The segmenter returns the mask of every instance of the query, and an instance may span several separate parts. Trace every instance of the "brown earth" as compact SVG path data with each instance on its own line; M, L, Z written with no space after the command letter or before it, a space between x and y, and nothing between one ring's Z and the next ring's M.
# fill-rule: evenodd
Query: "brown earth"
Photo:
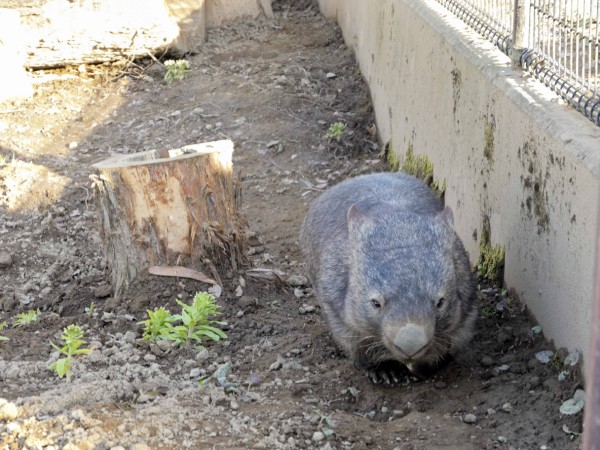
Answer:
M0 105L0 260L10 257L0 269L0 322L8 321L0 334L10 339L0 343L0 441L3 449L283 448L472 449L580 449L581 414L562 415L558 409L581 385L577 370L566 366L564 352L556 352L546 365L535 359L536 352L553 348L535 331L524 307L497 287L481 287L481 315L472 345L430 380L420 381L406 374L400 386L375 386L339 352L321 320L318 303L307 286L291 287L251 279L244 272L221 274L225 286L219 302L229 340L206 345L206 350L149 347L141 338L140 322L148 310L162 305L177 312L176 297L187 301L210 286L189 279L154 278L143 279L119 302L105 295L106 282L90 179L90 164L111 156L227 138L235 142L234 166L243 174L244 208L253 234L253 266L283 270L287 275L304 275L297 240L298 227L309 204L323 189L356 174L385 170L367 88L337 26L321 17L310 2L275 1L276 21L257 19L210 31L206 45L188 58L192 71L183 81L163 84L164 69L151 61L34 73L35 95L31 100ZM63 327L78 323L94 352L77 360L70 383L47 369L57 356L48 341L58 342ZM197 381L227 362L232 363L225 388L212 380ZM17 313L40 308L40 321L27 326L13 327ZM337 121L348 125L339 142L325 138L329 126ZM235 295L243 276L242 297Z

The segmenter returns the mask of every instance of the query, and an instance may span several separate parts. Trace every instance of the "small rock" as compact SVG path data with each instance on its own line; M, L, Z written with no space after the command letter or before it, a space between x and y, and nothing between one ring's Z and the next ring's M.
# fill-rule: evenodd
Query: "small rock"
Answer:
M490 367L494 365L495 364L493 359L492 358L488 356L484 356L481 360L480 362L483 367Z
M196 361L201 362L206 361L209 359L210 355L209 351L206 349L202 349L196 356Z
M240 307L242 308L246 308L250 306L254 306L258 304L257 298L253 297L243 296L239 298L237 302Z
M325 439L325 436L323 432L319 431L315 431L312 436L312 441L317 442L319 442Z
M232 399L230 402L230 408L233 410L237 410L239 409L239 405L235 399Z
M303 306L299 307L299 310L300 314L305 314L310 313L315 311L315 306L311 305L304 304Z
M463 419L463 422L469 424L475 424L477 421L477 417L473 414L466 414Z
M328 72L326 75L326 79L333 79L337 77L337 75L336 74L332 72Z
M577 365L580 359L580 352L578 349L574 349L564 360L565 367L566 366L572 367Z
M11 254L5 251L0 251L0 268L4 268L12 265L13 262Z
M308 281L307 277L300 275L290 275L292 276L288 277L287 282L290 286L295 287L299 287L308 285Z
M151 448L147 445L143 443L134 443L130 448L130 450L151 450Z
M133 344L135 343L137 336L137 335L135 332L131 331L127 331L124 336L123 339L126 343Z
M566 415L573 415L579 413L583 408L585 404L585 391L578 389L572 398L564 402L560 407L560 413Z
M148 353L144 355L144 360L147 362L152 362L156 361L157 358L156 355L149 353Z
M99 299L101 298L105 298L111 295L112 291L112 286L107 284L98 287L93 290L94 297Z
M513 409L511 404L508 402L502 405L502 410L508 413L512 412Z
M6 379L10 379L12 380L17 379L21 377L21 372L20 368L16 365L9 365L9 366L6 370L5 375Z
M277 361L271 364L269 368L269 371L275 371L281 369L283 365L286 361L284 357L278 356L277 359Z
M554 353L552 351L546 350L545 351L541 351L536 353L535 356L536 359L543 364L545 364L549 363Z
M31 303L31 298L28 296L18 291L14 293L15 298L23 305L27 305Z
M505 437L500 435L500 436L497 437L497 441L501 443L505 443L509 440Z
M561 371L558 375L558 379L560 382L565 381L570 373L569 371Z
M78 147L78 143L75 141L73 141L69 143L68 146L69 149L74 149Z
M194 368L192 369L191 369L189 374L189 378L195 378L199 377L201 373L201 369L199 368Z
M15 420L18 416L18 409L16 405L3 399L0 399L0 420L5 421L10 421Z

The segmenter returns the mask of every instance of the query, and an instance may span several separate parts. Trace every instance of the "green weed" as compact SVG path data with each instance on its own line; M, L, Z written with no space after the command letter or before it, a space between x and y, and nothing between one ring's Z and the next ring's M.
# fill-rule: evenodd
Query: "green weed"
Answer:
M163 307L159 307L153 311L148 310L147 312L149 317L146 321L141 322L145 328L142 336L144 340L154 342L165 339L167 339L170 329L170 323L172 317L169 311Z
M167 68L167 71L164 76L164 80L166 84L170 84L172 82L176 80L181 80L189 73L191 73L189 62L186 60L168 60L164 63Z
M0 335L0 342L7 341L9 340L9 338L5 336ZM7 326L7 322L5 321L1 323L0 324L0 330L1 330Z
M14 322L13 327L26 326L39 320L39 316L41 315L41 311L39 309L35 310L30 310L26 312L23 312L17 315Z
M54 370L58 374L59 378L63 378L66 374L67 380L70 380L71 369L73 362L73 357L79 355L85 355L90 353L92 349L80 348L87 343L83 338L83 332L79 326L73 324L66 327L61 336L64 344L61 348L51 342L52 347L67 357L58 359L58 360L49 366L50 370Z
M346 129L346 124L341 122L337 122L331 124L326 135L325 136L326 138L331 140L332 139L337 140L335 141L340 142L344 132Z

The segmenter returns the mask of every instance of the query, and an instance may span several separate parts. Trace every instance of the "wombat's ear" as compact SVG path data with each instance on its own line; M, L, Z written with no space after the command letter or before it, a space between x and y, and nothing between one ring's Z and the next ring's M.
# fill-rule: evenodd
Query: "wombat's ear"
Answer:
M349 230L352 231L352 230L362 226L369 219L366 215L360 212L355 204L352 204L348 210L347 215L347 219Z
M453 227L454 221L453 213L450 207L446 206L443 211L440 212L436 217L436 219L446 223L447 224Z

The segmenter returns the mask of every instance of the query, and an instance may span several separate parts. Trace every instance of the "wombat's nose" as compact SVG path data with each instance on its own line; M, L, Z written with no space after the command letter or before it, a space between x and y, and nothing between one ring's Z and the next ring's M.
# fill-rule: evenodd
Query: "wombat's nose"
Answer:
M394 343L403 353L409 357L414 356L428 344L430 340L424 327L413 323L408 323L399 329L396 334L394 339Z

